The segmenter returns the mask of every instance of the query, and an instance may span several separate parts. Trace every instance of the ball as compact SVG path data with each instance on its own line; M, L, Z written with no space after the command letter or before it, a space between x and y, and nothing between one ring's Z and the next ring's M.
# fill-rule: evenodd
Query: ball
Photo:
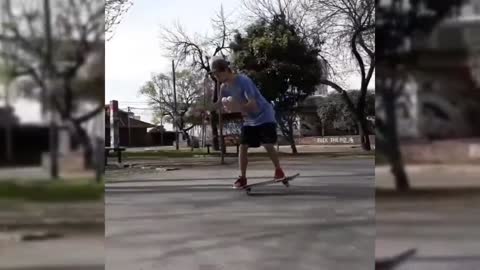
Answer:
M230 102L234 101L233 100L232 96L228 96L230 97L227 97L227 101Z

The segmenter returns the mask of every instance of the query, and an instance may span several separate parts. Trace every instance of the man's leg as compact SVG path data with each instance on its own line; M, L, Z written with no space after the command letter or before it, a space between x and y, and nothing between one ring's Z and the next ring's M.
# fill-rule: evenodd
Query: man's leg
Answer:
M255 135L256 131L254 127L243 126L242 129L240 141L239 158L239 162L240 176L234 184L234 186L238 188L247 184L246 174L248 163L248 149L250 145L255 145L256 141L256 137Z
M286 177L281 167L278 153L275 149L274 145L277 141L277 131L275 123L268 123L262 125L259 129L259 133L261 141L269 156L275 168L275 172L274 177L276 179L282 179Z
M244 144L242 144L240 145L239 154L239 162L240 176L244 178L246 178L246 172L248 164L248 145Z
M272 144L265 144L263 145L267 152L269 157L273 163L275 167L275 169L279 169L281 168L279 159L278 154L278 153L275 149L274 145Z

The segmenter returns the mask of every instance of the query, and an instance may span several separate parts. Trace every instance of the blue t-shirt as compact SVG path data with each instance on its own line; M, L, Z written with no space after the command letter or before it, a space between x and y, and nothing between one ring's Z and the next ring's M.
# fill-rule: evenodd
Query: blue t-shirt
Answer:
M264 97L254 83L249 77L245 75L240 74L235 77L233 85L225 85L222 91L222 97L226 97L231 96L236 101L242 104L246 103L250 100L255 100L258 108L257 112L248 113L247 115L244 115L244 126L256 126L267 123L276 123L275 114L273 107Z

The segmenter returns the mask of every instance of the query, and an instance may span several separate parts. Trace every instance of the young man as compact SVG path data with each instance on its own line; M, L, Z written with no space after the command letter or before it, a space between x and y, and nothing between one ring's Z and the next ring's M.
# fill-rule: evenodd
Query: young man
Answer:
M279 158L274 146L277 141L276 123L275 114L273 107L263 96L250 78L246 75L233 73L229 66L229 62L221 58L213 60L211 64L211 72L221 85L219 100L216 105L219 106L224 106L227 111L235 112L239 112L244 116L244 121L241 132L241 144L239 154L239 159L240 175L234 184L234 188L240 188L248 184L246 175L248 160L247 156L249 147L259 147L263 145L272 161L275 168L274 178L278 180L284 179L285 175L280 165ZM222 102L222 97L231 97L231 102Z

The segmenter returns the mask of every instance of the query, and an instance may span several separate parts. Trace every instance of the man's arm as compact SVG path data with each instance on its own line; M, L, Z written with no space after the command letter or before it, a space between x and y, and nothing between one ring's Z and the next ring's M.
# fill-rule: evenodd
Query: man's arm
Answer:
M223 108L222 99L223 95L222 95L224 87L223 84L220 88L220 90L217 101L215 102L214 102L210 100L206 103L204 110L209 111L214 111L221 112L219 111Z
M243 104L239 104L239 109L244 112L249 113L254 113L259 111L258 104L256 100L256 91L257 93L256 87L251 79L247 77L244 77L242 81L241 86L243 89L247 102Z

